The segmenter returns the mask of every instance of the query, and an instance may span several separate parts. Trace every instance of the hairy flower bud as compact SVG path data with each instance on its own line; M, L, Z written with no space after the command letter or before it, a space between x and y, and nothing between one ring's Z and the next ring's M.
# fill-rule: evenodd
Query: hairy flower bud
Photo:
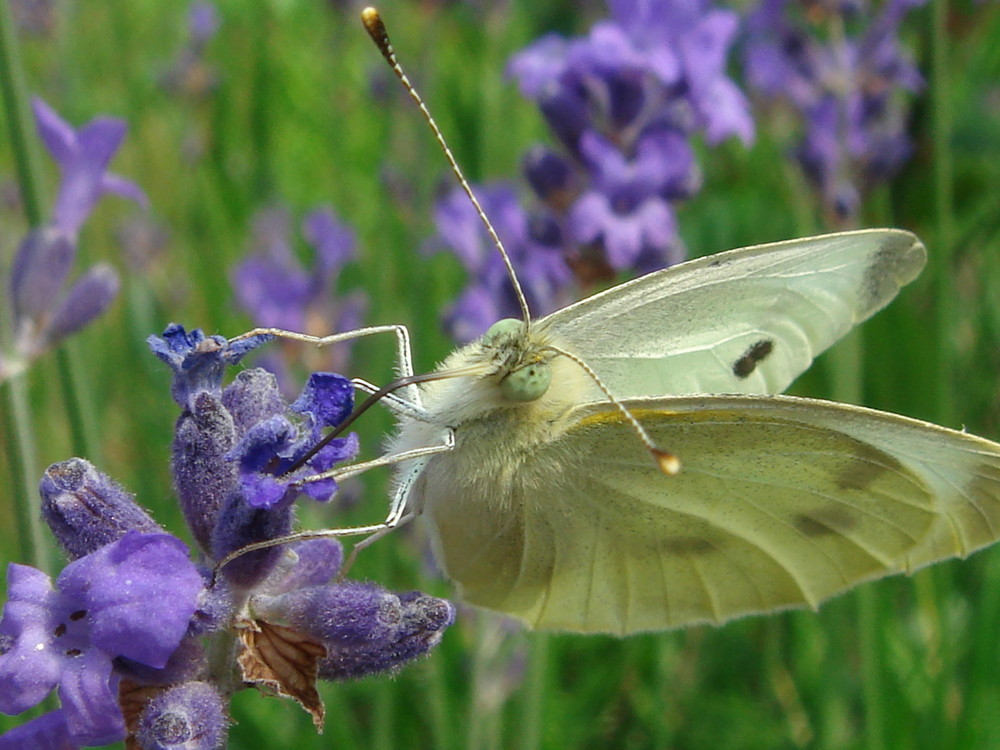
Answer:
M77 559L121 538L127 531L134 530L146 533L164 531L134 500L133 496L84 459L74 458L50 466L44 474L39 486L42 502L42 514L56 538L72 559Z

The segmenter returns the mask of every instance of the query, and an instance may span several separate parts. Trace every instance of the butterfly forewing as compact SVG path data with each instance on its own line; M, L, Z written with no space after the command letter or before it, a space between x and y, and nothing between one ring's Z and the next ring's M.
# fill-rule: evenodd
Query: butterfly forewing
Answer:
M780 393L810 364L814 357L886 304L920 272L926 260L925 248L913 234L899 230L884 229L841 233L741 249L699 259L643 277L560 310L538 323L558 344L582 357L620 398L699 393Z
M1000 446L973 436L879 412L809 399L736 397L631 401L629 405L657 441L679 454L684 468L677 477L662 476L613 406L594 405L562 439L517 455L518 467L489 492L432 474L430 479L446 490L427 503L444 565L470 602L512 614L539 628L623 634L726 619L795 606L811 606L858 583L975 550L1000 537ZM444 457L434 463L434 473L455 470Z

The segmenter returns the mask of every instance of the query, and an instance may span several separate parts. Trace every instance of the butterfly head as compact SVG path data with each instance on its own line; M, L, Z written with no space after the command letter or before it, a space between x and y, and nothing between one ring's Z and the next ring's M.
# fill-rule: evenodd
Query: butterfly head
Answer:
M492 359L496 368L495 372L499 379L500 392L504 399L514 402L527 402L536 401L546 394L552 381L551 361L554 355L544 347L544 343L520 320L507 318L494 323L483 336L482 343L485 354Z

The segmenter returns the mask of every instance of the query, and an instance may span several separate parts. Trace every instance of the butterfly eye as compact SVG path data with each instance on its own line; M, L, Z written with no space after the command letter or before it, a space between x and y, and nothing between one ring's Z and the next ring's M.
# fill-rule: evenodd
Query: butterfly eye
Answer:
M510 318L502 319L492 324L483 337L483 342L488 345L495 344L504 339L513 339L523 334L524 329L524 325L521 320Z
M538 399L548 391L552 375L548 362L537 362L525 366L510 373L500 383L501 394L508 400L522 402L533 401Z

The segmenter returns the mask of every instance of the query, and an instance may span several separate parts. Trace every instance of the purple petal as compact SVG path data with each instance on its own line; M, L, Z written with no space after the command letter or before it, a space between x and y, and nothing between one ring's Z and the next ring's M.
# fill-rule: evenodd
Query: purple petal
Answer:
M45 714L11 730L0 736L0 750L25 750L29 748L33 750L79 750L79 744L73 741L66 723L65 711L59 709Z
M522 95L530 99L537 99L545 88L556 81L566 66L567 41L557 33L550 33L543 36L524 49L512 56L507 66L507 75L518 79Z
M319 271L324 275L333 273L354 256L355 234L345 225L338 221L330 209L326 208L310 212L303 221L303 235L316 249Z
M464 291L445 316L445 325L451 337L462 344L480 337L500 317L495 296L492 291L481 285L474 285Z
M33 97L32 106L38 131L47 149L56 161L60 165L72 159L77 149L77 138L75 130L39 97Z
M123 656L154 667L163 667L184 635L197 605L197 598L204 585L201 577L189 559L187 549L181 541L168 534L144 534L129 530L120 540L68 565L56 581L60 590L85 602L93 644L109 655Z
M100 185L100 193L113 193L119 196L133 201L144 208L148 208L149 204L148 198L144 191L135 183L120 176L112 173L105 173L102 177Z
M348 379L335 373L317 372L311 374L300 396L290 407L292 411L311 415L315 429L337 426L352 412L354 400L354 387Z
M44 573L32 567L11 563L8 567L8 599L3 608L3 617L0 621L0 636L11 639L14 645L0 656L0 711L9 714L17 714L41 702L58 683L62 665L62 656L51 645L53 624L50 612L59 595L52 587L49 577Z
M68 663L68 667L63 670L60 681L59 695L68 729L74 741L82 745L102 745L125 739L125 722L118 704L118 677L112 673L112 662L110 656L96 649L89 649Z
M312 300L312 284L309 274L299 266L265 255L258 255L246 259L234 269L232 282L239 304L259 325L299 331L305 328L306 309Z

